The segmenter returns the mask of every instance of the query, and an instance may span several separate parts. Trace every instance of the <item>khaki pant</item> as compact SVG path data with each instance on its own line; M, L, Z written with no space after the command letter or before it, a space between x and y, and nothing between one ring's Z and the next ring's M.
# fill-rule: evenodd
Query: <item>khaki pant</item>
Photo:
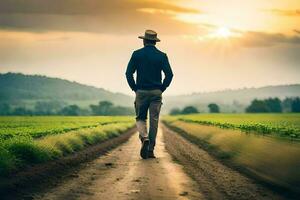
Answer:
M149 150L152 151L154 150L155 143L157 132L159 117L159 115L162 103L162 91L158 89L154 90L137 90L136 93L135 103L136 119L136 124L139 134L140 139L143 138L149 138L150 141ZM147 126L146 119L147 121L148 109L149 111L149 119L150 117L149 126L149 133L147 130Z

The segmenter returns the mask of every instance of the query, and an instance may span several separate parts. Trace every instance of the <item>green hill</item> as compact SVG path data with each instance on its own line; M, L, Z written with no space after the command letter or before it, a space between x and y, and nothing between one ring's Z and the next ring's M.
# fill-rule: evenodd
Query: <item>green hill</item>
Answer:
M50 101L61 102L65 105L76 104L81 107L87 107L91 104L96 104L100 101L106 100L110 101L116 105L133 107L133 97L131 96L120 93L115 93L99 88L57 78L50 78L45 76L35 75L26 75L18 73L7 73L5 74L0 74L0 103L7 103L14 107L15 106L23 106L29 108L33 108L37 101ZM235 90L230 90L202 93L196 93L188 95L164 96L164 103L162 112L166 113L171 109L175 107L181 108L188 105L193 105L199 108L200 111L205 112L207 111L207 105L213 102L219 104L222 112L243 112L246 106L255 98L260 99L271 97L278 97L282 99L286 97L291 97L300 96L300 84L289 85L269 86L258 88L247 88Z
M100 101L107 100L113 102L115 105L128 106L132 105L133 100L132 97L119 93L114 93L103 89L85 85L79 83L61 79L57 78L50 78L45 76L35 75L26 75L19 73L8 73L4 74L0 74L0 102L4 102L16 106L22 106L31 107L37 101L59 101L63 102L67 104L76 104L81 106L86 107L92 103L96 103Z

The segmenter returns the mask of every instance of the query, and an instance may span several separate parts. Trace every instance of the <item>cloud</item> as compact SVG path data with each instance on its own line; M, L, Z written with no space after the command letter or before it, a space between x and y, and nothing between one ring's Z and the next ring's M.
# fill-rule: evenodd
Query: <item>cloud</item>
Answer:
M151 14L160 14L175 15L180 13L184 13L183 12L182 10L170 9L165 9L149 8L140 8L136 10L142 12L143 12ZM187 11L190 12L194 12L192 11Z
M290 10L273 9L270 9L265 11L272 13L276 15L284 16L288 16L293 17L300 16L300 9Z
M300 30L294 29L294 32L298 34L300 34Z
M218 27L210 24L205 24L202 26L207 28L206 31L203 28L203 33L198 35L194 34L186 34L183 38L195 41L195 42L202 43L207 45L216 44L222 45L226 45L230 44L231 47L244 47L248 48L267 47L271 47L280 44L300 45L300 31L296 29L294 30L295 34L291 35L287 35L282 33L273 33L253 31L243 31L236 29L230 29L230 33L228 37L220 37L219 34L215 34Z
M280 33L273 33L255 32L251 32L253 31L249 32L243 33L242 37L235 38L238 43L246 47L266 47L273 46L277 44L283 43L290 44L300 44L300 37L296 35L292 36L288 36Z
M157 0L111 0L107 1L103 0L42 0L1 0L0 7L0 28L5 29L19 29L33 31L71 31L90 32L113 33L117 34L122 33L130 33L140 31L146 28L155 28L164 33L173 34L180 33L184 31L196 31L196 28L188 24L175 19L173 15L177 13L200 13L196 9L184 7L169 3L171 1Z
M191 8L187 8L168 3L168 1L158 0L112 0L108 1L100 0L63 0L65 1L57 0L42 0L44 1L36 0L2 0L1 2L0 13L15 14L34 14L32 13L41 14L48 14L71 15L101 15L104 13L108 13L116 11L122 11L135 10L139 8L150 8L166 10L170 10L175 12L192 13L198 13L198 10Z

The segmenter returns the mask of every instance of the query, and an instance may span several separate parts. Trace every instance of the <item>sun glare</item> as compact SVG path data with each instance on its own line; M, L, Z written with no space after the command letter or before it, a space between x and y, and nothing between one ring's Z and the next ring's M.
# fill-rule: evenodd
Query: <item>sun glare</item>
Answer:
M215 37L223 38L227 38L231 36L232 34L230 30L231 29L229 29L225 27L221 27L217 29L214 35L215 35Z

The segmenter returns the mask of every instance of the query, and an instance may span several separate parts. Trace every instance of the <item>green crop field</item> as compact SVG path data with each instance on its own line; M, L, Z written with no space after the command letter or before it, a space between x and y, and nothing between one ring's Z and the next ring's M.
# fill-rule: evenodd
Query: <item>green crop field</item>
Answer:
M129 122L133 119L126 117L69 117L45 116L43 117L0 117L0 139L6 139L20 135L29 135L35 138L42 137L49 134L58 134L69 131L74 130L85 128L95 127L101 125L112 123L121 122Z
M180 134L187 139L221 159L230 163L246 172L267 182L278 185L297 191L299 190L300 170L299 172L300 160L300 145L299 139L300 133L300 114L199 114L195 115L165 116L162 120L167 126Z
M276 135L282 137L286 137L298 139L300 138L300 114L199 114L195 115L184 115L172 116L165 117L165 120L178 120L192 123L196 123L204 125L208 125L217 126L222 128L239 129L243 131L250 132L254 132L262 134L271 134Z
M82 149L87 146L119 135L134 126L134 117L60 117L56 116L54 117L0 117L0 175L4 175L19 169L25 165L44 162L55 159Z

